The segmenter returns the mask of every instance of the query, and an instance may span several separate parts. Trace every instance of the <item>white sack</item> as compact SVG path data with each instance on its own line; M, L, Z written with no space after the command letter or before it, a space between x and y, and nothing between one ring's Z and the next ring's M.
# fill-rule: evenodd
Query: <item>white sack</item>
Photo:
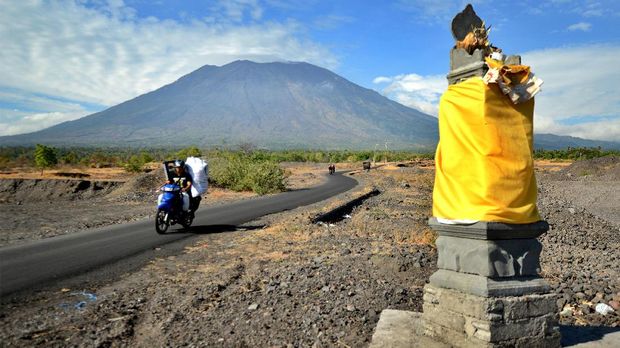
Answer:
M197 157L188 157L186 161L185 161L188 171L192 178L192 185L191 190L193 198L200 196L206 192L208 188L208 163L201 159Z

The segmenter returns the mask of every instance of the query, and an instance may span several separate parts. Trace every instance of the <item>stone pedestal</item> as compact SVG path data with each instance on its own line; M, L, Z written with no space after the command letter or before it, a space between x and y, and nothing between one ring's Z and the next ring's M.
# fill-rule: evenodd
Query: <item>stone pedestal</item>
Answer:
M437 244L438 252L438 271L431 276L429 283L424 290L422 325L424 334L446 344L457 347L560 347L560 339L555 298L546 282L539 276L539 257L543 246L535 239L549 228L546 222L520 225L480 222L470 225L451 225L439 224L434 218L428 222L438 234Z

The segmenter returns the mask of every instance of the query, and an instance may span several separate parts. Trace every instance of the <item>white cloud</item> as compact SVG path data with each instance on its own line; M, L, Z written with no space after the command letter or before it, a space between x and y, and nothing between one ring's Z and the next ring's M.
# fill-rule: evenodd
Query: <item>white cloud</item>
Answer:
M421 76L413 73L411 74L405 74L392 77L387 77L381 76L374 79L372 83L379 84L389 83L382 90L383 94L394 100L399 102L404 105L411 107L428 114L435 116L438 114L438 104L440 96L445 90L447 86L447 80L443 75Z
M576 23L569 26L567 28L568 31L582 31L586 32L591 30L591 24L586 22L578 22L580 23Z
M78 119L88 114L89 112L83 109L66 112L61 112L39 113L31 114L13 110L4 110L0 109L0 111L3 115L0 119L0 136L27 133L32 132L55 125L62 122ZM11 121L11 119L19 119L16 121Z
M331 14L331 15L322 16L314 20L314 25L317 29L322 30L332 30L344 25L354 22L355 18L348 16L343 16Z
M393 81L393 78L382 76L380 76L373 79L373 83L376 84L388 83Z
M620 137L620 88L617 83L620 79L620 70L615 68L617 58L620 54L620 45L601 45L565 47L528 52L523 55L523 63L531 66L536 75L545 81L540 94L536 96L535 130L540 133L552 133L560 135L568 135L590 139L617 141ZM437 115L439 97L445 91L447 84L444 76L422 76L412 73L390 77L378 76L373 82L377 84L389 83L382 91L385 95L403 104L432 115Z
M552 0L550 1L531 1L527 2L523 1L518 3L527 13L537 15L548 14L552 13L557 18L568 18L579 17L595 19L604 16L608 18L616 17L620 15L619 1L615 0L574 0L556 1Z
M254 20L258 20L262 17L263 11L262 7L259 5L257 0L218 0L213 7L213 11L217 14L221 13L223 14L216 19L225 21L229 20L235 22L240 22L247 18Z
M487 2L486 0L444 0L440 1L434 0L399 0L398 3L399 7L414 14L417 19L427 22L446 23L452 20L453 17L459 12L463 10L468 3L471 3L476 9L476 5Z
M530 52L523 55L524 64L531 65L534 72L545 81L541 94L537 97L535 127L538 132L562 134L601 140L620 140L620 119L588 122L589 117L605 117L612 118L620 116L620 88L617 83L620 79L620 70L613 67L620 52L620 45L588 45L586 46L557 48ZM577 118L584 121L571 125L565 124L572 118Z
M329 50L311 41L303 39L303 28L293 21L257 23L253 21L262 17L262 10L255 0L221 1L217 8L230 19L210 22L194 20L182 22L152 18L139 19L134 10L124 5L122 1L99 2L101 6L88 8L80 2L64 1L18 1L4 2L0 14L0 88L22 91L30 95L45 95L74 101L110 106L160 87L206 64L222 65L238 59L249 59L260 62L275 61L306 61L330 68L337 67L337 59ZM234 23L243 18L250 18L249 24ZM63 110L48 109L50 116ZM63 117L49 116L57 120Z

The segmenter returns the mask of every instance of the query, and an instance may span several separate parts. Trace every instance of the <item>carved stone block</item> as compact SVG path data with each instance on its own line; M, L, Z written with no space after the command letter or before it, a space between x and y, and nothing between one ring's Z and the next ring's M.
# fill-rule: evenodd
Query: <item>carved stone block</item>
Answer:
M437 268L490 277L536 276L539 272L540 268L539 258L542 248L541 243L535 239L491 240L468 239L446 236L439 236L436 241L438 256Z

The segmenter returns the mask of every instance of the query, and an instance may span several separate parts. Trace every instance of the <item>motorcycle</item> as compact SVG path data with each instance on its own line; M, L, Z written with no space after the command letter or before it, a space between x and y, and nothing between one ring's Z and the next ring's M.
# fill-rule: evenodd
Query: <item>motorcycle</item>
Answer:
M159 197L157 211L155 219L155 225L157 233L162 234L166 233L169 226L179 223L186 229L190 227L194 218L193 210L183 210L183 197L181 187L176 184L165 184L159 189L162 193Z

